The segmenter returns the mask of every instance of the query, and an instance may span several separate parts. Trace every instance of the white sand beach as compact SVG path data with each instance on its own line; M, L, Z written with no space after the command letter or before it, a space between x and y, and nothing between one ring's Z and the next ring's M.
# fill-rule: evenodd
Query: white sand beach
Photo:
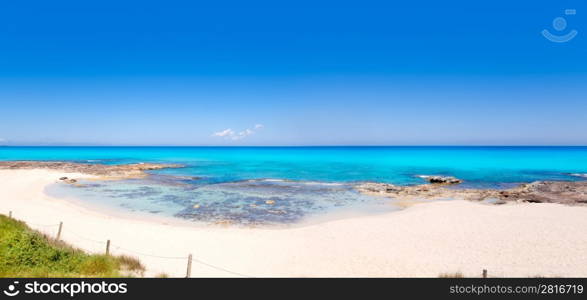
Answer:
M522 204L490 205L461 200L432 202L417 205L398 212L341 219L296 228L278 229L198 227L110 215L80 206L68 201L47 196L44 192L45 186L59 181L60 176L79 178L85 175L46 170L0 170L0 207L3 214L12 211L13 217L25 221L33 228L55 236L58 222L63 221L62 239L75 246L93 252L104 252L106 239L112 240L112 253L138 257L147 268L146 276L154 276L162 272L173 277L185 277L187 254L193 254L192 277L222 277L229 276L274 277L278 276L313 277L381 276L390 277L437 277L442 273L460 272L467 277L479 277L483 269L487 269L490 277L525 277L544 276L587 277L587 207L555 204Z

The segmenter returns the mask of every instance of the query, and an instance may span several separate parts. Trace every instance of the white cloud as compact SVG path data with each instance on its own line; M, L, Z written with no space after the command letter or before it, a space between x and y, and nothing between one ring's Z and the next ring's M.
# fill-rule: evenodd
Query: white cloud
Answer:
M235 134L233 130L229 128L219 132L213 133L213 136L222 137L229 137L234 135Z
M212 136L217 137L219 137L235 141L243 139L247 137L256 133L256 132L264 127L262 124L256 124L252 130L248 128L242 131L236 132L229 128L218 132L213 133Z

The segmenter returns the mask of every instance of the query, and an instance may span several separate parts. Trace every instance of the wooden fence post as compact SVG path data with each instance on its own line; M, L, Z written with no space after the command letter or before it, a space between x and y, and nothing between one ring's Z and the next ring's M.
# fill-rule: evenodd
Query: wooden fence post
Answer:
M187 267L187 271L186 278L190 278L191 276L192 260L192 254L189 254L188 259Z
M483 269L482 276L483 278L487 278L487 270L485 269Z
M110 245L110 240L107 240L106 247L106 255L109 255Z
M56 240L60 240L60 238L62 230L63 222L60 222L59 225L59 227L57 235Z

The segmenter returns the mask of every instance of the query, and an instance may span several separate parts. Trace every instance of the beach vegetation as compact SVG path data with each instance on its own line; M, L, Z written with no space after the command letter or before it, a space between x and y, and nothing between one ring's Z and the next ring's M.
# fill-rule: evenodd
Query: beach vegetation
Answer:
M90 254L75 248L62 241L56 240L31 229L23 222L0 215L0 277L32 277L36 278L51 277L126 277L141 276L146 268L136 259L128 256L118 256Z

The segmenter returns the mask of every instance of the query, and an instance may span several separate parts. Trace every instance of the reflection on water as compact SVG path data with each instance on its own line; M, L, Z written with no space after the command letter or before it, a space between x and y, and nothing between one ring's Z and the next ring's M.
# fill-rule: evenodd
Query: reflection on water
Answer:
M355 191L351 184L267 179L240 181L210 184L207 180L200 178L153 175L143 179L136 179L116 181L80 181L80 185L56 184L48 188L47 192L51 195L59 197L73 198L93 204L116 208L131 212L140 212L175 217L187 220L208 223L226 223L244 225L292 224L315 217L348 210L364 213L386 211L397 209L384 199L362 195Z

